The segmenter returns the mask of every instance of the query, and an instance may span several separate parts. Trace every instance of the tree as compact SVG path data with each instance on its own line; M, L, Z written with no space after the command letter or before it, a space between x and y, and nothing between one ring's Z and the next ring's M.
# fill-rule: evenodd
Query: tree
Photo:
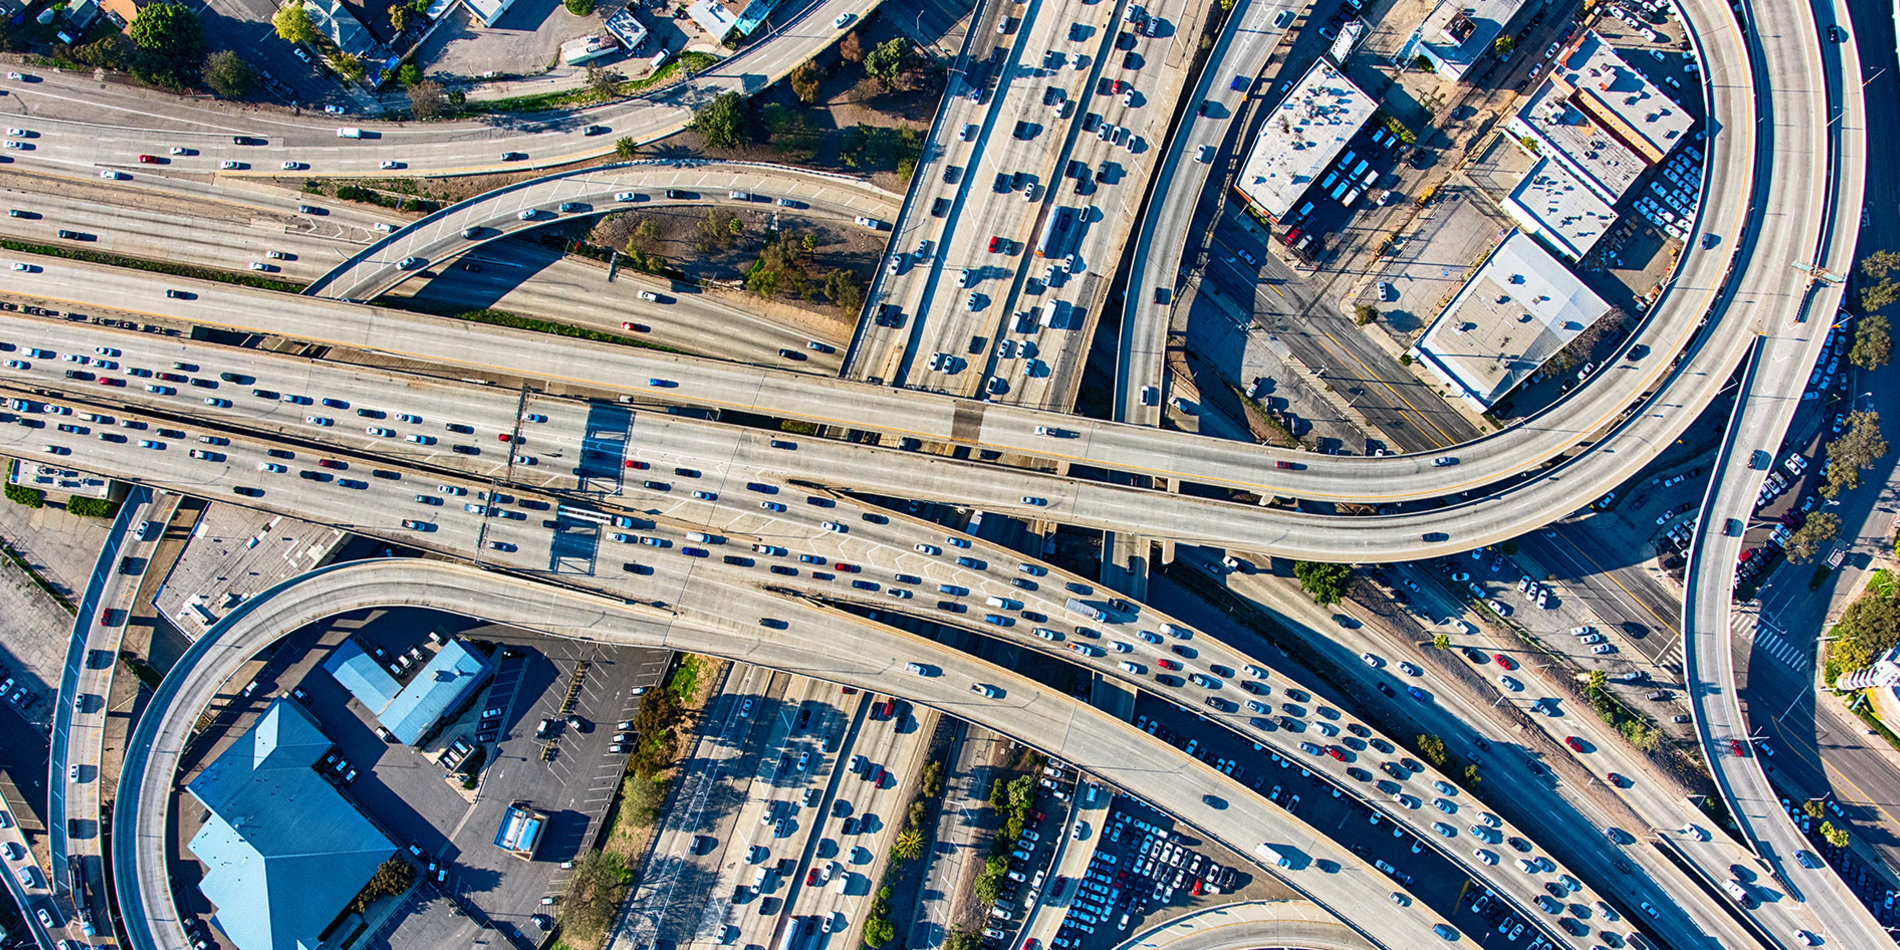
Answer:
M638 827L650 827L657 818L666 795L666 782L658 776L641 772L636 772L624 778L622 788L622 808L629 821Z
M800 101L815 104L820 87L820 74L814 62L807 60L794 69L789 77L791 89Z
M1443 633L1439 633L1434 635L1432 642L1433 648L1441 650L1447 650L1450 646L1450 639L1448 635Z
M1889 447L1880 433L1878 413L1870 411L1857 411L1847 414L1844 433L1831 441L1826 446L1830 464L1827 479L1819 490L1824 497L1834 499L1842 490L1851 490L1858 487L1860 470L1870 468L1874 461L1885 455Z
M1646 753L1656 752L1660 748L1662 735L1658 729L1641 720L1631 719L1623 723L1620 730L1626 740L1635 748Z
M28 508L41 508L44 503L44 494L42 490L14 484L8 481L3 488L5 497L10 501Z
M1349 565L1318 562L1296 561L1293 566L1293 573L1300 583L1301 589L1313 597L1315 603L1323 606L1338 603L1343 597L1352 572Z
M1355 309L1355 325L1363 326L1375 321L1379 315L1377 307L1370 304L1360 304Z
M160 79L172 82L182 82L184 77L197 75L204 61L204 35L202 25L195 10L181 4L162 2L141 7L127 28L127 35L142 53L140 70Z
M596 0L563 0L565 8L571 14L578 17L584 17L593 13L596 6Z
M200 77L207 87L220 96L235 99L247 96L254 86L256 79L256 70L235 52L228 50L220 50L207 57Z
M423 80L408 86L408 96L413 116L419 120L438 118L446 111L446 98L441 84L433 80Z
M1444 741L1437 734L1422 734L1417 737L1417 743L1420 755L1435 767L1441 768L1450 760Z
M857 33L853 31L845 35L840 42L838 48L840 57L844 62L853 63L861 62L864 57L861 42Z
M590 65L585 72L585 82L588 89L595 97L604 100L612 99L619 94L619 84L622 77L612 70L603 67Z
M1791 563L1805 563L1813 559L1821 549L1832 542L1837 536L1840 525L1839 518L1831 512L1821 511L1810 515L1798 530L1793 532L1787 540L1785 547L1786 556Z
M1832 639L1828 643L1827 664L1831 676L1860 669L1870 666L1876 658L1900 642L1900 599L1870 592L1850 604L1834 627Z
M1819 800L1811 799L1802 803L1801 807L1802 811L1812 819L1821 820L1825 820L1825 814L1823 806Z
M1900 286L1890 279L1883 279L1869 287L1863 287L1860 293L1859 303L1862 310L1869 312L1885 308L1900 299Z
M397 82L406 88L414 87L423 81L423 75L419 66L412 62L402 64L398 69L396 75Z
M735 91L721 94L696 112L689 126L702 134L707 147L721 149L734 149L750 143L750 136L747 126L744 97Z
M70 496L65 505L67 511L72 514L85 517L107 517L112 515L116 509L113 503L105 499L80 496Z
M1846 829L1835 826L1830 822L1824 821L1819 828L1821 836L1836 848L1844 848L1849 844L1850 836Z
M862 939L865 945L875 949L883 946L895 938L896 934L895 926L885 916L867 919L864 926Z
M1515 49L1516 41L1511 35L1500 35L1494 40L1493 47L1495 53L1501 59L1508 58Z
M903 861L915 860L922 855L925 843L921 830L914 828L906 828L901 831L892 844L891 855L894 860Z
M632 136L621 136L615 142L614 149L616 157L624 161L630 161L634 159L637 153L637 144Z
M1467 764L1463 772L1464 784L1468 789L1476 790L1481 782L1481 776L1479 768L1476 764Z
M1607 681L1607 676L1603 671L1597 670L1592 670L1588 675L1586 687L1591 692L1601 691L1605 688Z
M864 298L865 282L859 275L852 271L841 269L835 269L826 275L824 283L826 297L832 301L840 310L848 314L855 313L861 308Z
M563 899L558 906L557 917L564 928L583 934L601 934L612 923L625 889L628 876L624 862L617 854L591 849L577 858Z
M315 45L320 37L319 33L302 0L293 0L279 8L272 18L272 24L277 35L288 42Z
M392 857L384 861L351 902L352 909L360 912L379 899L399 895L407 891L415 879L416 873L414 866L399 858Z
M388 13L389 22L392 30L398 34L407 33L415 13L410 7L398 4L390 7Z
M1849 362L1863 369L1874 370L1887 364L1891 358L1892 344L1888 318L1879 314L1869 314L1859 319L1855 332L1854 341L1849 353Z
M908 39L901 37L895 37L876 46L864 59L864 67L867 74L876 79L887 89L897 85L899 77L910 66L912 49Z

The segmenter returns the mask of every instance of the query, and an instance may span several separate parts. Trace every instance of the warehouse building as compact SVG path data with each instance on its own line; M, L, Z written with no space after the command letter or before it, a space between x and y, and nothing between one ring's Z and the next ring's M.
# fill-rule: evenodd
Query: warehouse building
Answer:
M1524 148L1560 164L1607 203L1615 204L1647 169L1663 160L1689 134L1694 118L1641 73L1632 67L1595 31L1586 31L1557 57L1549 76L1525 101L1508 123L1508 133Z
M461 705L486 679L493 668L489 658L458 639L449 639L416 671L405 687L396 677L414 664L401 654L394 659L378 659L367 654L355 640L347 641L333 652L322 666L362 705L396 741L412 746L424 740L442 716Z
M1539 238L1549 247L1572 262L1580 261L1615 224L1617 216L1612 206L1589 188L1563 165L1546 158L1537 161L1503 202L1503 208L1522 230Z
M1463 80L1477 62L1491 52L1496 39L1506 31L1526 5L1526 0L1440 0L1428 13L1418 28L1401 48L1397 61L1409 63L1422 56L1437 75L1454 82Z
M1477 412L1485 412L1583 332L1613 309L1527 234L1514 230L1481 264L1409 352Z
M1281 221L1376 110L1376 103L1338 70L1322 58L1303 75L1264 123L1236 178L1235 190L1253 210L1274 222Z
M309 713L296 703L279 699L237 740L185 787L211 814L187 846L205 868L198 888L216 908L214 923L241 950L312 950L384 861L395 853L395 845L313 768L333 745Z

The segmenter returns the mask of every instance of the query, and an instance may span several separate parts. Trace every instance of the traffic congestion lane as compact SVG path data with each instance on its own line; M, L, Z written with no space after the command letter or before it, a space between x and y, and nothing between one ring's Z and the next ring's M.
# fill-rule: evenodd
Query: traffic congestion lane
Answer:
M888 681L909 658L923 653L943 668L943 676L912 678L906 691L936 706L1013 734L1035 733L1044 750L1090 770L1207 829L1231 846L1247 852L1253 841L1271 839L1313 861L1295 885L1335 908L1384 906L1384 879L1319 834L1270 808L1251 806L1227 778L1196 762L1179 770L1175 752L1114 719L1012 674L931 642L883 630L874 624L750 591L694 603L689 609L718 623L701 629L682 619L656 628L646 614L630 625L619 621L627 609L573 592L445 564L411 559L396 563L374 562L331 569L275 598L259 598L227 639L218 641L222 663L238 662L305 613L345 611L354 603L461 604L478 590L494 620L555 632L579 633L612 622L614 639L728 656L750 652L768 665L865 686ZM1415 905L1360 919L1357 926L1377 939L1403 945L1429 931L1436 918ZM175 755L184 734L171 727L194 716L157 715L137 739L161 761ZM163 802L162 790L150 787L152 774L170 775L169 769L149 770L139 761L133 771L144 776L143 792L120 813L123 822L163 819L138 801ZM176 704L168 693L155 708L196 710L209 696L203 681L225 679L209 668L179 682L187 694ZM761 610L790 615L786 634L765 639L748 631ZM164 862L134 855L162 837L150 836L128 852L122 880ZM139 892L149 914L165 885L147 875ZM1198 797L1219 793L1234 800L1229 808L1214 810ZM999 699L973 696L971 683L992 685Z

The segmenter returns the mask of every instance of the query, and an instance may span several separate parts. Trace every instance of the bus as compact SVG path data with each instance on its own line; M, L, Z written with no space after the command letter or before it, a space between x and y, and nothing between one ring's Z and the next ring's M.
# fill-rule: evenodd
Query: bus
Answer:
M775 946L777 950L792 950L802 944L809 929L809 917L798 916L791 918L781 933L778 941Z
M1069 207L1056 207L1052 211L1044 225L1037 247L1038 257L1062 257L1066 255L1079 219L1078 209Z

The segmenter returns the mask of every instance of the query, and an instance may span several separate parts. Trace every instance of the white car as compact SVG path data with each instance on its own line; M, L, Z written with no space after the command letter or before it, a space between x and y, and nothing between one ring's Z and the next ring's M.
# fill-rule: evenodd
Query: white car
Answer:
M243 164L235 160L222 160L219 167L224 170L235 170L243 168Z
M292 160L286 160L280 163L280 168L287 171L302 170L308 167L306 164Z
M833 21L834 28L842 29L850 23L854 18L854 14L848 12L838 15Z
M106 180L120 180L126 177L124 173L111 169L102 169L99 173L99 177Z
M640 291L637 295L639 299L650 302L658 302L659 298L656 293L649 291Z

